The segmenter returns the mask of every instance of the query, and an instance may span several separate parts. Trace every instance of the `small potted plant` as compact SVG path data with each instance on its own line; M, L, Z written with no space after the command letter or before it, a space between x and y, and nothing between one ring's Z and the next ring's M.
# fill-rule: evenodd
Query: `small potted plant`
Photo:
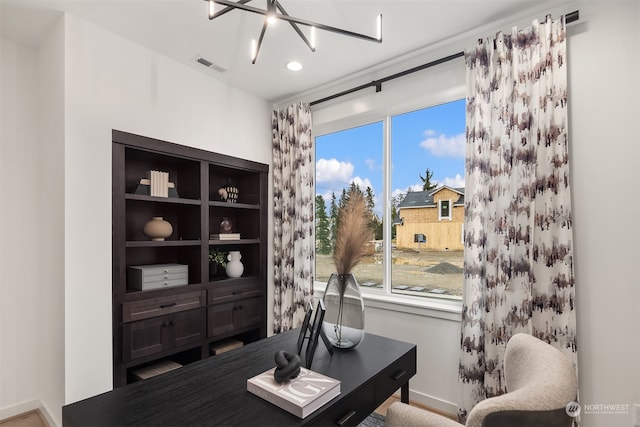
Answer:
M209 254L209 274L210 278L215 278L222 274L225 270L226 265L227 261L227 252L222 251L217 249L210 249Z

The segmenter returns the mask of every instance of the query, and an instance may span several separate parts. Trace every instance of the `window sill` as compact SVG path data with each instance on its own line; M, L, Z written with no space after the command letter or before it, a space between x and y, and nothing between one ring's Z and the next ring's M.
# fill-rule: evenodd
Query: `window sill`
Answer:
M462 302L458 301L423 297L411 297L402 295L377 293L369 291L370 292L363 292L365 307L369 307L386 310L412 314L460 322L462 310ZM321 282L316 282L314 286L314 296L318 298L323 297L326 284Z

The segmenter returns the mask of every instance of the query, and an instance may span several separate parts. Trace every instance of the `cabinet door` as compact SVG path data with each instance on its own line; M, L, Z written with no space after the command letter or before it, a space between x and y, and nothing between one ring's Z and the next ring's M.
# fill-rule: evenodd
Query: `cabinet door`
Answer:
M163 316L136 322L132 322L124 325L123 348L123 360L128 361L158 353L163 350L164 333L166 318L168 316Z
M242 299L237 301L209 306L208 319L208 335L212 337L257 325L261 323L262 318L261 297Z
M235 329L239 329L255 325L260 323L262 315L261 304L262 298L250 298L248 299L241 300L236 303L236 308L234 322Z
M124 325L123 361L128 361L159 353L190 344L199 344L204 337L204 309L196 309L129 323Z
M200 344L200 342L204 337L204 310L200 309L176 313L175 318L171 330L172 336L170 342L170 346L180 347L189 344Z
M221 335L227 332L230 332L234 330L233 317L235 310L235 302L219 304L209 306L208 317L208 335L211 337Z

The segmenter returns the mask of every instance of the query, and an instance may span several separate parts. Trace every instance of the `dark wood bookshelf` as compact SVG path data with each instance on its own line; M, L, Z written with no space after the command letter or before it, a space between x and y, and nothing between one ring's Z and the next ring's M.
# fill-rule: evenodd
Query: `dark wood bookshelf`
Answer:
M112 180L113 208L113 383L115 389L134 381L133 370L167 360L186 364L209 357L211 345L224 339L233 338L249 343L264 338L266 334L267 191L268 165L115 130L112 134L113 148L113 176ZM127 283L130 266L176 264L189 266L185 285L168 285L155 289L135 290ZM224 251L237 250L241 252L244 272L241 278L209 277L208 251L214 248ZM138 189L142 178L148 179L150 170L167 171L169 180L175 187L176 197L151 196ZM142 232L145 223L158 215L173 225L173 233L163 241L153 241ZM233 231L241 233L241 240L212 240L209 235L218 233L221 219L226 217L233 223ZM238 190L238 199L234 204L221 200L217 190L227 185L234 185Z

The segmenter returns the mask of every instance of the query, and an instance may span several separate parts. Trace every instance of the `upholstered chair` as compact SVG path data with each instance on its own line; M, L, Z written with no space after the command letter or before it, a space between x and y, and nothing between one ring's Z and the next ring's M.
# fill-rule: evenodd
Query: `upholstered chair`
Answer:
M573 363L562 353L550 345L530 335L521 333L515 335L508 341L504 358L504 364L507 392L502 395L486 399L475 405L469 414L466 426L475 427L502 427L511 426L524 427L543 426L547 427L572 426L573 418L568 415L565 409L567 404L577 399L577 378ZM385 427L460 427L459 423L430 412L398 402L388 408Z

